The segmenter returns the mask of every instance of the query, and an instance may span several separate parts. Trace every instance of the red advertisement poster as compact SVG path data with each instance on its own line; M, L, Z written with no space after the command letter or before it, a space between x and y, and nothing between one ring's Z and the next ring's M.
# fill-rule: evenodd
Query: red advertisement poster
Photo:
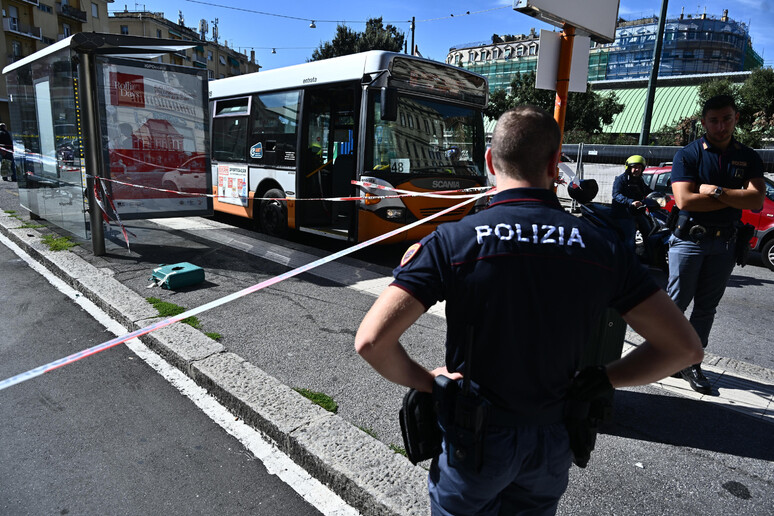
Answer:
M110 104L114 106L125 106L145 108L145 96L144 81L142 76L133 74L116 72L110 72L109 76Z

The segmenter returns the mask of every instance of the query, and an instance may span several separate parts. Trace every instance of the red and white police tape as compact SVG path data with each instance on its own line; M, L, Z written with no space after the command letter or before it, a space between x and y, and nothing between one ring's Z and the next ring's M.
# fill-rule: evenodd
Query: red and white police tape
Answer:
M427 192L419 192L399 189L362 181L351 180L351 184L365 188L397 192L397 194L371 197L368 199L386 199L406 197L427 197L453 199L460 198L467 198L474 193L487 190L491 187L478 187L450 190L443 190ZM160 188L101 177L86 175L92 178L135 188L176 194L181 196L194 197L225 198L228 196L213 194L190 192ZM252 201L326 201L331 202L364 200L363 196L350 196L345 197L301 198L292 197L280 198L271 198L253 197ZM465 195L449 195L463 192L472 192Z
M132 339L145 335L154 331L237 299L308 271L322 265L418 226L428 221L444 215L485 196L493 194L495 190L491 189L467 199L460 203L420 220L340 251L239 291L223 297L182 313L95 346L83 350L68 356L0 381L0 391L4 389L31 379L118 345Z

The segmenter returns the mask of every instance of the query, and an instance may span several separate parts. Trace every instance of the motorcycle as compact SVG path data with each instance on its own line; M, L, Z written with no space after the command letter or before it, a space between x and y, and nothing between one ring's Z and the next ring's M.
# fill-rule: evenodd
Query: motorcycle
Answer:
M632 235L629 226L633 224L633 220L625 220L615 216L613 208L603 204L592 202L598 191L598 184L593 178L570 183L567 189L571 198L578 202L582 217L599 227L612 232L626 244L634 238L634 252L643 264L663 270L668 272L668 243L671 233L669 226L669 213L664 208L667 202L667 197L664 193L653 192L647 196L642 206L636 209L634 216L639 218L640 228Z

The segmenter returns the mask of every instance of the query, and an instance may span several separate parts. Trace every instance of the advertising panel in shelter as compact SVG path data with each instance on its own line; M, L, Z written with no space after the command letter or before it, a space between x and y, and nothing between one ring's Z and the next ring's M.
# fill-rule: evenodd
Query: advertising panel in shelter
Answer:
M212 213L212 199L206 195L212 192L208 146L208 118L206 102L206 73L199 70L157 63L111 58L100 58L97 62L97 74L100 93L105 161L109 170L109 195L118 214L125 219L164 216L174 212L175 216L204 215Z

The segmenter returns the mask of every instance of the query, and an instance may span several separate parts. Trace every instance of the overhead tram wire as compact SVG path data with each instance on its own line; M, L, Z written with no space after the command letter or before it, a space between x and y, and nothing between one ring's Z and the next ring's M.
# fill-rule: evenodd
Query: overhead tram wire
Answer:
M205 5L213 7L217 7L262 15L302 21L316 23L367 23L367 21L353 20L330 20L314 18L308 18L272 13L250 9L196 0L185 0L188 2ZM410 23L410 20L400 20L398 21L385 21L382 23Z
M222 8L262 15L315 23L336 23L340 24L347 23L367 23L367 21L359 20L333 20L314 18L299 17L249 9L199 0L186 0L187 2ZM510 5L505 5L497 7L475 11L467 11L458 15L452 14L447 16L421 20L416 20L415 23L419 23L459 18L465 16L484 13L511 7ZM406 23L411 23L411 20L384 20L383 23L391 24Z
M199 0L186 0L187 2L233 10L255 14L309 22L311 28L315 28L315 23L335 23L340 24L367 23L367 21L357 20L330 20L314 18L315 19L279 14L232 6ZM475 11L469 11L456 15L452 13L448 16L419 20L391 20L383 21L383 23L394 24L407 23L411 25L410 29L413 33L416 23L420 23L446 20L493 11L511 7L508 5ZM272 54L275 54L277 49L282 47L267 47L272 49ZM262 48L260 47L240 46L240 48Z

